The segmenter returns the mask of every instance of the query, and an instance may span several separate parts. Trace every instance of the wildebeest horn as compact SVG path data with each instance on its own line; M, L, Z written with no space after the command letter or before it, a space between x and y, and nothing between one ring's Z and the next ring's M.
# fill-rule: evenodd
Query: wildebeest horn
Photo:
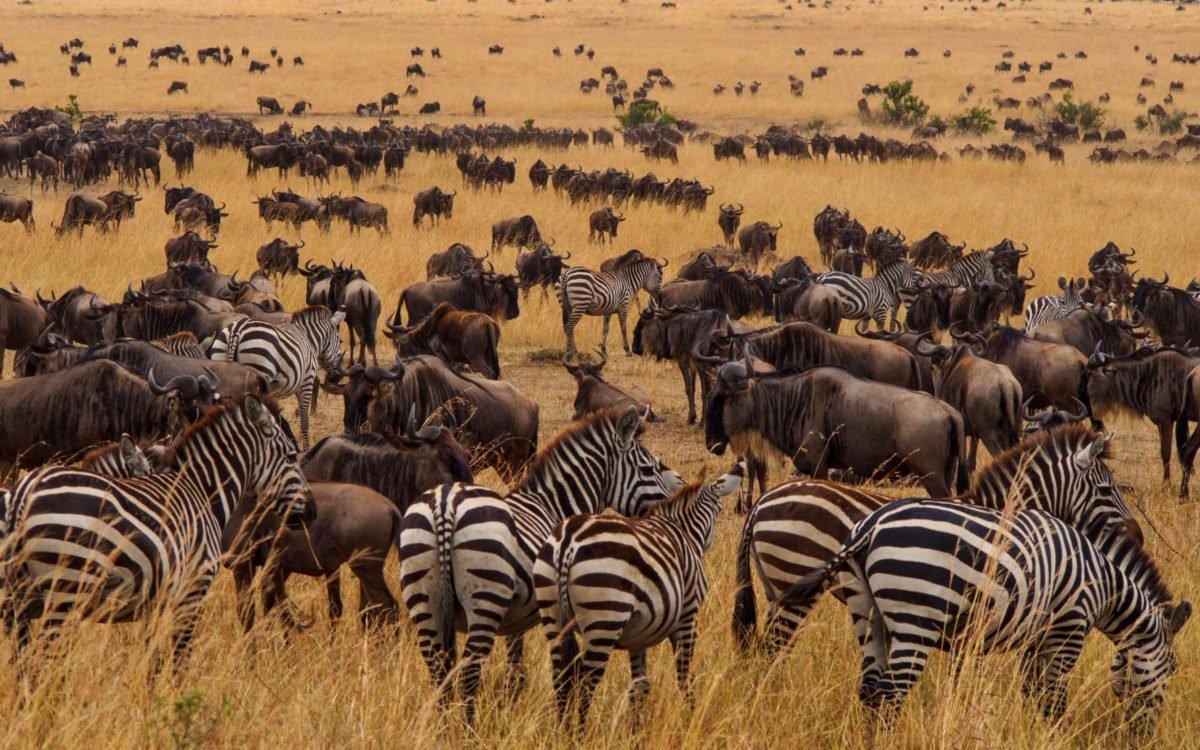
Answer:
M179 375L171 379L165 384L161 384L156 381L154 374L154 369L151 367L146 376L148 385L151 391L157 395L166 395L177 390L182 390L185 386L190 384L192 395L197 389L196 378L188 375Z
M599 367L602 368L607 364L608 360L606 353L603 349L598 348L594 350L600 355L601 359L599 363Z
M1024 249L1022 251L1018 251L1018 255L1021 257L1028 255L1029 249L1027 243L1022 243Z
M1071 416L1074 421L1081 421L1089 415L1089 410L1086 404L1076 397L1072 395L1072 399L1080 409L1079 415L1072 414Z
M927 337L931 336L931 332L924 332L917 337L914 348L917 353L923 356L933 357L944 352L944 347L938 346L933 346L928 343Z
M1026 282L1032 281L1035 278L1036 274L1035 270L1031 266L1029 269L1029 276L1027 277L1023 275L1019 276Z
M666 268L669 264L668 258L662 257L662 263L656 263L659 268Z
M552 247L556 244L556 238L550 236L549 240L548 245Z
M572 255L571 251L568 251L566 255L561 256L557 256L562 260L566 260L571 259Z
M416 405L415 403L410 406L409 413L406 422L405 430L406 434L410 439L416 439L416 434L418 430L418 426L416 422Z
M1051 414L1044 412L1035 412L1030 409L1035 396L1031 396L1023 402L1022 407L1023 416L1026 421L1044 424L1050 419Z
M732 209L732 206L727 206L726 204L722 203L723 204L719 204L719 210L723 212L727 211Z
M700 353L700 347L702 342L697 342L692 348L691 353L694 359L699 362L712 365L720 365L726 361L722 357L709 355L704 355Z
M53 300L48 301L43 298L40 294L40 288L35 289L35 297L38 303L43 307L47 307Z
M1164 280L1160 283L1164 286L1166 286L1169 282L1169 275L1165 270L1164 272Z
M869 331L869 322L865 319L861 319L854 324L855 333L860 336L865 336Z
M744 206L738 202L737 207L737 212L740 213L744 211Z
M211 392L216 393L219 388L220 382L219 378L213 370L206 366L203 369L204 374L203 378L198 379L198 382L203 382L208 386Z
M782 229L782 221L780 221L776 228L777 231Z

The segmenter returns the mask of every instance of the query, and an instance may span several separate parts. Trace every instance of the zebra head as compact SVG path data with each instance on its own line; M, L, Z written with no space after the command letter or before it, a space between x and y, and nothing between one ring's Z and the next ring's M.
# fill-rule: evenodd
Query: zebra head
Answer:
M643 423L641 414L632 405L616 419L609 418L598 420L593 424L600 428L596 433L608 446L608 456L601 502L602 507L610 507L627 516L640 516L649 511L653 503L670 497L683 482L680 475L667 467L644 447L639 439Z
M339 328L346 317L346 313L344 309L331 314L327 311L323 314L318 316L314 342L318 359L318 364L329 372L335 369L340 363L342 358Z
M1119 644L1110 668L1110 684L1116 697L1126 703L1126 720L1135 734L1144 736L1152 730L1165 696L1167 680L1178 670L1178 659L1173 640L1192 615L1192 604L1186 600L1177 604L1161 604L1148 609L1134 626L1134 632L1123 642Z
M248 448L247 479L246 491L255 493L260 503L269 505L291 528L296 529L315 519L315 506L312 501L312 492L299 467L296 442L285 420L277 419L263 402L253 395L246 395L238 407L228 409L241 435L226 435L227 439L242 439Z

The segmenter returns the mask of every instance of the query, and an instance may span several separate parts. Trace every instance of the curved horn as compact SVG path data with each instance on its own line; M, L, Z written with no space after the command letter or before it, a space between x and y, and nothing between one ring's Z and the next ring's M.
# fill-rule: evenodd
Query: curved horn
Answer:
M656 262L659 268L666 268L669 264L668 258L662 257L662 262L660 263Z
M151 391L157 395L166 395L174 391L179 390L187 383L190 382L195 386L195 378L187 375L179 375L171 379L165 384L158 383L154 374L154 368L150 367L146 377L148 385Z
M605 351L598 348L594 350L600 355L601 359L598 365L602 368L608 364L608 358Z
M1035 270L1031 266L1029 269L1029 276L1027 277L1022 274L1020 278L1026 282L1032 281L1035 278L1036 274Z
M715 366L723 364L725 361L722 357L709 355L704 355L700 353L700 347L702 342L697 342L692 348L691 352L692 356L696 361Z

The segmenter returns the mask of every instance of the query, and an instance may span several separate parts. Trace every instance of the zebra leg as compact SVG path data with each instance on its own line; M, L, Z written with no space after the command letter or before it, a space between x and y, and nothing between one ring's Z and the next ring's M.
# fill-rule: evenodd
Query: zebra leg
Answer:
M451 635L451 643L443 643L438 627L436 615L445 597L455 597L454 590L444 590L437 574L437 540L434 530L433 511L429 503L416 503L405 513L401 535L400 559L401 563L401 593L411 621L416 631L418 648L428 668L434 687L442 693L443 702L449 697L448 674L455 661L455 646ZM441 497L434 497L432 502L441 502Z
M632 716L632 732L636 733L639 731L642 708L650 691L650 685L647 673L647 656L645 650L629 651L631 682L628 694L628 699Z
M691 688L691 680L690 665L696 637L695 611L692 611L681 624L680 628L673 633L670 638L675 654L676 678L680 689L689 706L694 706L694 695Z
M811 610L810 606L796 607L789 605L779 606L777 602L772 604L768 617L769 623L765 644L768 654L776 654L790 645L797 631Z
M609 333L611 318L611 314L605 314L603 317L602 340L600 350L605 353L607 352L607 340Z
M507 670L505 680L505 689L510 700L515 700L522 693L525 683L525 678L523 662L524 632L506 637L506 652Z
M628 307L622 307L618 312L618 319L624 351L628 355L632 354L628 339L627 330L627 317Z
M550 652L552 664L553 682L559 721L564 721L572 696L578 693L580 680L580 663L579 645L573 632L569 630L559 632L557 622L553 627L546 625L546 633L551 645Z
M578 710L579 714L578 729L581 733L585 728L592 696L605 671L616 641L617 631L606 627L603 631L583 632L583 651L581 659L578 690L579 702Z
M917 643L910 643L900 639L894 633L888 650L886 671L880 676L872 702L867 703L868 707L877 709L885 725L891 727L909 692L922 675L928 660L928 647Z
M567 347L566 354L570 355L577 352L574 333L575 329L581 317L581 313L573 309L569 313L564 310L564 329L567 341Z
M1055 638L1053 633L1032 650L1033 654L1022 660L1023 668L1027 663L1035 668L1027 677L1027 681L1036 686L1036 695L1040 708L1046 718L1056 721L1065 713L1067 701L1067 686L1064 678L1074 667L1083 646L1084 637L1076 632L1070 632Z
M216 572L214 560L213 569L199 572L195 576L194 582L177 607L172 630L172 652L174 671L178 673L190 652L191 643L201 610L201 605L208 592Z
M312 397L310 384L307 380L299 384L296 394L298 405L298 414L300 423L301 439L301 450L306 451L310 448L309 435L309 425L310 419L311 397Z

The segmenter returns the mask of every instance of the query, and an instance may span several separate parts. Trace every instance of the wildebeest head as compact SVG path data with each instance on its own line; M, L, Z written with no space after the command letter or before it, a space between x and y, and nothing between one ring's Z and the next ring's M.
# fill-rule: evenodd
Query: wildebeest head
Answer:
M220 400L219 379L211 369L205 368L203 377L179 375L162 384L156 380L153 368L146 375L147 382L151 391L157 395L167 397L172 411L184 426L195 422Z
M356 364L349 371L339 365L336 369L340 382L332 382L328 379L320 386L328 392L343 395L344 411L344 429L348 432L356 432L363 428L368 422L370 404L387 390L394 388L395 383L404 377L404 366L398 362L391 370L374 365L366 367Z
M1022 413L1026 424L1023 430L1026 435L1042 431L1047 431L1062 425L1082 422L1090 416L1087 406L1076 398L1077 413L1051 407L1042 411L1034 412L1031 408L1033 396L1025 401L1022 407Z
M711 394L705 417L706 445L709 451L717 455L723 455L730 440L725 421L725 405L727 398L734 394L746 392L751 386L753 367L747 355L743 362L728 361L721 365L717 371L715 386Z
M496 316L508 320L516 319L520 315L519 300L519 289L517 277L513 275L504 275L488 272L483 272L481 277L483 281L489 314L496 309L504 311Z

